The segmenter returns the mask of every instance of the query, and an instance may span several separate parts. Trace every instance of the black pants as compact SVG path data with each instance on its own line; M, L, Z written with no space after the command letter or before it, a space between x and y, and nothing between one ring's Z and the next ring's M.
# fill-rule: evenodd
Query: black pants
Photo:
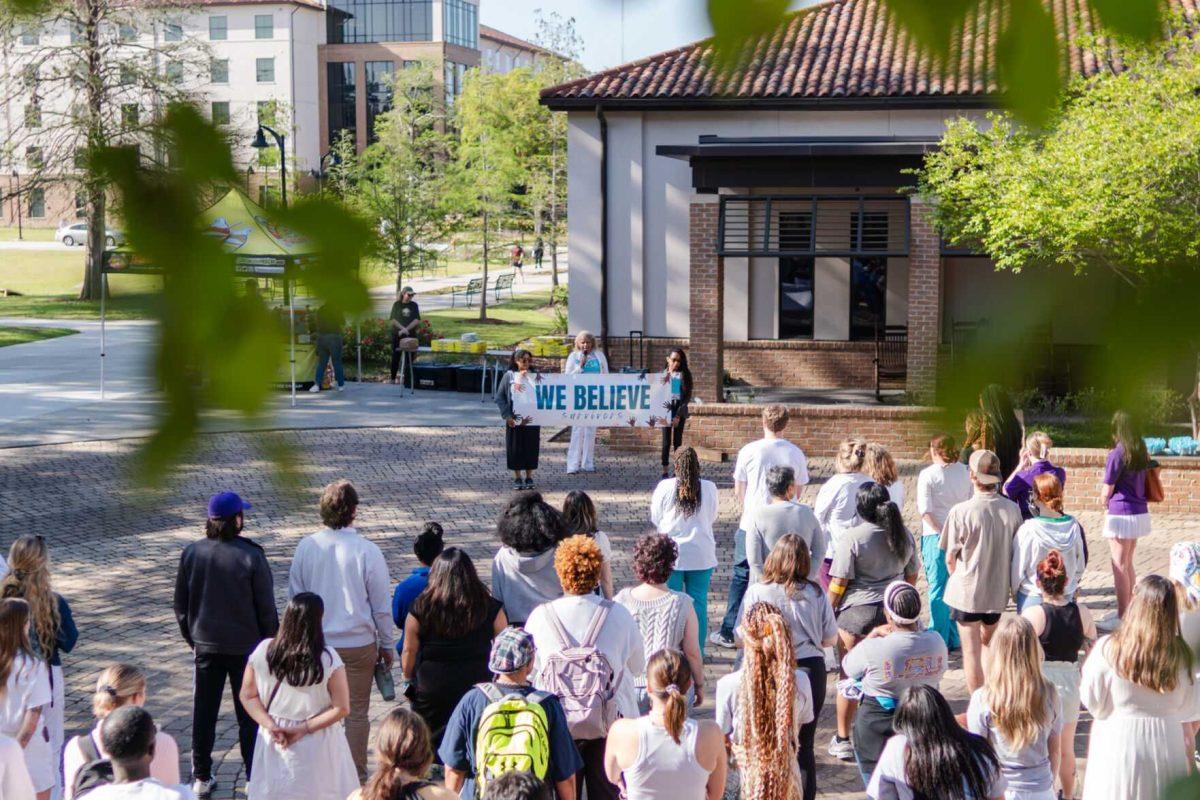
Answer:
M620 790L608 780L604 766L606 738L575 741L584 763L583 767L576 775L576 797L583 797L583 787L587 787L587 800L618 800L621 796Z
M661 462L665 472L670 462L670 457L672 453L682 445L683 434L687 419L686 417L679 420L677 425L662 428Z
M239 695L249 654L238 655L195 653L193 711L192 752L192 774L195 779L208 779L212 777L212 752L215 741L215 731L226 682L230 685L238 725L240 750L247 777L250 773L258 727L242 706Z
M803 778L803 800L814 800L816 791L815 737L820 714L825 700L827 685L827 674L824 656L817 656L798 660L795 665L809 677L812 694L814 718L812 722L802 725L800 730L798 760Z
M894 734L893 722L894 710L884 709L874 697L864 695L857 710L853 726L853 744L857 761L865 787L877 764L886 743Z

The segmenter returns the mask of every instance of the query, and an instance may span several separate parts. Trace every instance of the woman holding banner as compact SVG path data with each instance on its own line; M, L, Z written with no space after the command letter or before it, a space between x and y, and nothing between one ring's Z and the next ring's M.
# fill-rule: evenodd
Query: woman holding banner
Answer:
M587 330L578 333L575 339L575 347L567 359L564 374L603 374L609 371L605 355L597 349L595 336ZM597 428L589 426L572 425L567 461L567 474L574 474L578 472L595 472L594 449Z
M534 486L533 473L537 469L540 450L540 426L524 424L514 413L512 396L514 383L524 384L532 366L532 354L528 350L518 349L513 354L508 371L504 375L495 393L495 401L507 426L505 439L507 466L514 474L514 490L532 490ZM524 481L521 476L523 470L525 474Z

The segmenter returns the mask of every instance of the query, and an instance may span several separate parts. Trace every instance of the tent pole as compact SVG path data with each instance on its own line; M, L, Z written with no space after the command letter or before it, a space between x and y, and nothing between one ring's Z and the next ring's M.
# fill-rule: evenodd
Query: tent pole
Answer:
M296 403L295 335L294 318L294 304L293 293L288 291L288 281L285 276L284 283L285 290L288 294L289 312L289 339L290 361L291 385L291 405L294 409Z
M356 321L357 364L357 382L361 384L362 366L361 319Z
M100 323L100 398L103 402L106 396L105 377L106 333L106 274L101 272Z

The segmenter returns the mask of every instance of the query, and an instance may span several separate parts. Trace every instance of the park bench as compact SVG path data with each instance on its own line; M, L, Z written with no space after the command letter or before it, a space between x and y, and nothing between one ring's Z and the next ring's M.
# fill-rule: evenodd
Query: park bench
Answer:
M466 307L470 308L473 304L474 298L479 295L484 291L483 278L473 278L464 286L454 287L452 290L452 308L456 307L459 297L463 299Z
M501 292L507 290L510 296L510 300L515 298L513 286L515 277L515 273L507 273L497 276L494 285L494 302L499 304Z

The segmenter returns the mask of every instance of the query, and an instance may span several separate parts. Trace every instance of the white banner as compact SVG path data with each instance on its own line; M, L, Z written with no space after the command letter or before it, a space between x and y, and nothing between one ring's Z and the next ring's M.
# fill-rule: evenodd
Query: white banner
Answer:
M513 381L513 411L521 425L585 425L591 427L665 427L671 422L670 402L679 396L678 378L673 380L667 372L635 374L615 373L538 374L530 373Z

